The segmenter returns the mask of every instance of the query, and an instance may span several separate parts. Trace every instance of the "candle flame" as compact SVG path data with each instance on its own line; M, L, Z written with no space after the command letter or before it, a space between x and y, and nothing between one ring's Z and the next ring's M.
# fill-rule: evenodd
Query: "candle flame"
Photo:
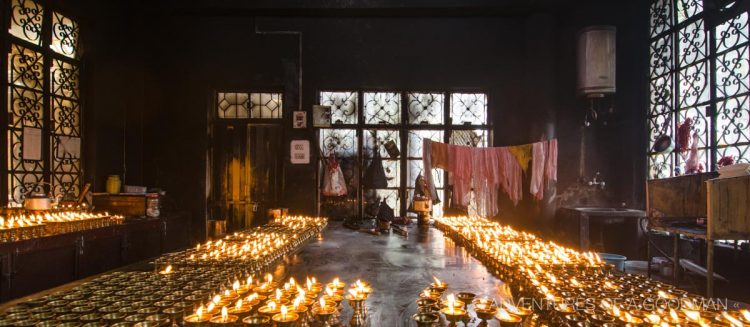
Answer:
M620 309L616 305L612 307L612 312L613 316L618 317L622 316L621 315Z
M670 309L670 313L669 314L672 320L676 322L677 321L679 321L679 317L674 309Z
M506 321L511 319L511 317L507 311L502 308L499 308L497 315L498 320L502 320Z
M747 309L743 309L739 311L743 317L746 321L750 321L750 311L746 310Z
M502 303L504 307L506 307L509 311L513 313L517 313L521 311L514 305L509 301L503 301Z
M251 285L253 281L252 276L248 276L246 281L246 285Z
M690 310L683 310L683 311L688 319L694 322L700 321L701 319L700 314L698 311Z
M267 307L271 310L274 310L276 307L276 303L272 300L267 303Z
M455 304L455 298L454 294L450 293L447 297L448 306L452 308Z
M669 297L664 291L660 290L657 293L660 298L667 298Z
M338 277L335 277L333 280L333 282L334 286L338 286L340 283L340 281Z
M294 309L298 309L302 299L299 297L298 297L294 299L293 305Z
M243 304L243 303L242 299L239 299L236 303L235 308L237 309L235 310L240 310Z
M203 313L204 309L203 305L202 305L197 309L196 314L199 319L200 319Z
M333 290L332 290L328 287L326 285L325 292L328 296L333 296L334 294Z
M326 304L325 306L325 300L321 297L319 301L320 306L321 308L325 308Z
M234 292L235 290L235 293L238 289L239 291L240 285L240 284L238 280L237 280L233 283L232 288Z
M289 282L292 286L296 285L296 282L294 278L292 277L291 276Z
M269 272L266 276L266 280L269 284L270 283L273 281L273 277Z
M168 274L171 273L172 269L172 265L168 265L163 271L164 274Z
M276 289L275 295L277 300L281 298L282 297L282 293L280 289Z
M722 313L722 317L726 320L733 326L739 327L743 326L743 323L734 317L733 317L725 311L723 312Z
M433 278L437 286L438 284L438 286L442 285L442 282L435 276L433 276Z
M312 281L308 278L306 284L307 284L307 288L309 291L312 287Z
M222 307L221 312L221 316L222 320L226 320L228 316L228 311L226 307L224 307L226 306Z
M215 305L212 301L207 307L207 312L212 312L215 307Z
M656 325L660 323L661 319L661 318L659 315L655 314L648 314L646 317L647 321L652 324Z
M282 305L280 311L280 312L282 316L283 319L287 314L287 307L284 305Z

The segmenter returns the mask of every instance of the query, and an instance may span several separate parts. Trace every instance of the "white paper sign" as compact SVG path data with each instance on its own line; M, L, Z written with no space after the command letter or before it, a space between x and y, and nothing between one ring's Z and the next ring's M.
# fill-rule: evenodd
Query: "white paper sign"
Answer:
M28 127L24 127L23 130L22 159L27 160L42 160L42 130L37 128Z
M310 164L310 144L309 140L292 140L290 146L290 159L292 164Z
M294 111L293 118L293 128L306 128L307 126L307 112L303 111Z
M57 151L57 158L69 158L80 159L81 139L77 137L59 136L59 145Z

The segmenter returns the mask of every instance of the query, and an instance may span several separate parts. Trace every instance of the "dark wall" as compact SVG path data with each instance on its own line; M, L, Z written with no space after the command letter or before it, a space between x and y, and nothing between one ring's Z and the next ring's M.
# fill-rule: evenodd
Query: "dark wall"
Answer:
M327 16L281 17L263 9L264 17L255 17L252 11L158 9L120 2L92 3L86 24L94 28L87 39L91 48L86 57L90 99L87 105L90 141L86 178L93 180L97 189L103 189L105 175L126 173L125 183L141 183L166 189L180 205L192 211L196 236L201 237L206 211L206 155L209 120L215 90L284 87L286 140L300 138L313 139L314 130L291 130L291 112L298 107L299 35L259 34L255 31L300 31L302 40L302 109L309 112L321 88L434 89L483 89L489 94L495 146L538 141L543 134L560 137L560 191L576 184L579 176L580 129L586 104L575 96L575 32L590 24L612 24L618 27L618 92L614 100L615 112L611 125L587 128L587 176L601 170L615 199L636 207L642 206L642 180L646 168L641 150L645 141L640 115L645 112L647 48L646 6L632 1L573 1L569 4L503 14L470 13L459 16L425 17L394 9L393 15L341 14ZM285 165L284 204L294 213L315 213L315 165ZM503 203L503 219L534 228L547 225L540 217L551 217L554 207L552 197L541 203L525 201L515 209Z

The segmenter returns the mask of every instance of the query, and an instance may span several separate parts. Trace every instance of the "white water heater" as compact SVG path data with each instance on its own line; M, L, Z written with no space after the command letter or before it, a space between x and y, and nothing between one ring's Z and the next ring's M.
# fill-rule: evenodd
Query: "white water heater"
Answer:
M616 87L615 81L616 77L615 67L616 61L616 28L613 26L591 26L582 30L578 33L577 62L578 73L577 76L577 86L578 94L589 98L596 97L602 97L605 95L615 93Z

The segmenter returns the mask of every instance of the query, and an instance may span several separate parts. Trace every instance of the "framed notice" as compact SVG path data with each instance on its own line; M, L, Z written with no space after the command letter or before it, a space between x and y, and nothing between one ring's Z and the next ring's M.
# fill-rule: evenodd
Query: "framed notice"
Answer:
M292 140L290 146L290 160L292 164L310 164L310 140Z
M307 126L307 112L303 111L294 111L293 116L293 128L297 129L302 128L306 128Z
M313 119L313 127L331 127L331 106L312 105Z
M25 160L42 160L42 130L38 128L24 127L23 129L22 158Z

